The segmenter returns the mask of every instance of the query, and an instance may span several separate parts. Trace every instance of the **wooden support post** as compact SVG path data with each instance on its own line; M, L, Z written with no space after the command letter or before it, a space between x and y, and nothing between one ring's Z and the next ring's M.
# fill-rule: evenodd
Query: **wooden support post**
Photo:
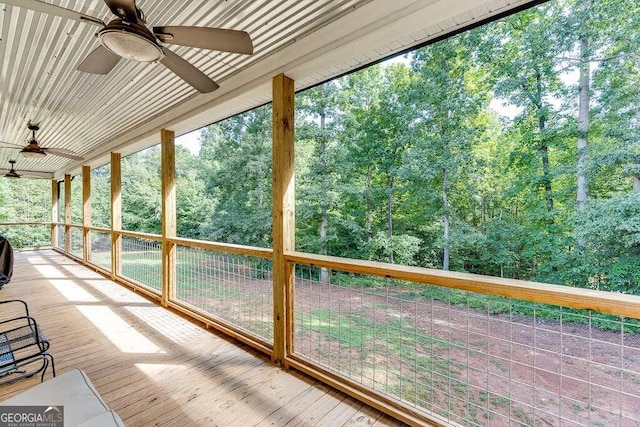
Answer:
M163 306L167 306L173 295L176 283L176 251L175 244L166 239L176 237L177 224L176 205L175 174L175 135L173 131L162 128L161 133L162 185L162 273L162 297L161 302Z
M91 167L86 165L82 167L83 197L83 263L86 265L89 260L90 262L91 252L91 237L90 230L87 228L91 226Z
M294 125L294 81L281 73L273 79L273 138L272 159L273 181L273 286L274 308L274 338L273 361L287 368L286 356L292 353L293 322L292 301L292 296L294 277L293 265L285 261L284 252L295 250L295 220Z
M71 251L71 230L70 225L72 221L71 208L71 176L65 173L64 178L64 218L65 228L64 226L65 239L64 250L68 255Z
M58 228L57 224L59 221L59 183L55 179L51 181L51 223L51 247L53 248L57 247L58 241Z
M116 232L122 231L122 216L121 185L121 153L111 152L111 228L112 232L111 237L111 263L112 267L111 271L111 275L113 279L121 273L121 235Z

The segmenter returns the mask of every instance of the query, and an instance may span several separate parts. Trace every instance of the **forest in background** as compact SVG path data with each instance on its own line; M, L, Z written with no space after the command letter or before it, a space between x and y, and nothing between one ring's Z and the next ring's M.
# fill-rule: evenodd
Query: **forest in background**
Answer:
M375 65L296 94L296 249L301 251L640 294L640 55L640 4L618 0L550 2L419 49L399 59ZM265 247L271 247L271 109L266 105L201 129L201 150L196 156L183 147L176 147L178 236ZM123 158L123 226L126 230L160 233L160 149L155 147ZM92 171L92 219L95 226L109 226L109 165ZM24 186L0 180L1 221L20 220ZM81 179L72 181L73 222L81 223ZM50 196L50 183L43 181L44 201ZM51 212L45 206L44 221Z

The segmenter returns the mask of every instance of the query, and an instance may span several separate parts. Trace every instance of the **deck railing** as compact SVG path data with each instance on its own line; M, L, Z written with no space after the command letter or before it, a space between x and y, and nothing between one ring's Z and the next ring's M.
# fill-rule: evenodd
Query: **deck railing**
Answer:
M8 239L15 249L48 247L51 245L50 228L50 223L44 222L28 222L22 223L10 222L0 223L0 235Z
M314 370L332 380L353 382L363 394L372 389L389 399L389 405L400 403L422 413L428 411L445 422L466 425L640 425L640 324L640 297L537 283L296 253L291 253L286 258L297 265L294 322L294 366ZM319 282L321 267L333 269L328 282Z
M291 313L286 363L413 424L432 423L470 425L640 425L640 297L585 289L294 252L285 253L285 260L296 272L290 300ZM168 291L166 304L272 355L273 348L273 314L272 250L176 238L164 239L176 248L174 277L167 288L162 287L162 238L158 235L85 227L90 245L85 263L109 275L117 270L116 279L161 300L163 288ZM111 266L113 241L119 242L115 270ZM76 227L67 227L75 237Z

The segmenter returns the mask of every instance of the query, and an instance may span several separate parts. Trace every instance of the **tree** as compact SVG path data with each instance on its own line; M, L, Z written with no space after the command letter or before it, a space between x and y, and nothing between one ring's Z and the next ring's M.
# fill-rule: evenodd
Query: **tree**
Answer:
M468 168L473 162L472 147L477 141L484 125L480 119L481 112L489 105L489 87L483 77L483 73L473 61L473 47L476 43L474 36L467 33L420 49L415 54L411 65L418 76L413 82L412 91L412 102L418 112L417 125L419 143L412 148L409 160L412 178L420 182L439 187L440 201L436 204L436 200L425 200L426 204L439 205L442 222L442 268L448 271L450 266L451 232L451 224L454 211L451 202L451 191L460 182L469 182Z
M296 132L298 139L308 139L313 145L313 152L309 160L308 172L305 177L297 182L307 185L298 188L300 197L300 210L309 209L309 214L301 213L312 224L316 218L318 223L319 254L328 255L328 247L330 239L335 239L335 234L329 238L329 221L330 211L335 205L337 197L336 188L338 173L336 166L336 155L339 149L335 137L336 119L338 115L337 105L338 87L337 82L328 82L322 85L312 88L297 96L298 128ZM329 283L329 273L327 268L320 268L320 282L324 284ZM315 185L319 182L320 186Z
M270 104L249 111L212 125L202 131L202 144L200 155L202 162L201 178L205 181L205 190L213 201L213 209L201 230L202 235L215 241L267 247L271 245L271 124Z
M564 86L559 76L557 59L563 51L561 36L550 23L553 16L563 12L555 1L522 12L511 16L491 27L494 39L494 48L482 56L494 72L496 83L494 88L495 94L522 111L516 117L516 123L521 126L527 151L534 148L541 168L541 172L533 172L540 177L531 176L531 183L542 188L547 212L546 222L552 223L554 219L554 207L553 174L549 151L552 145L560 141L560 116L551 101L562 97ZM529 159L528 153L524 154L524 158Z

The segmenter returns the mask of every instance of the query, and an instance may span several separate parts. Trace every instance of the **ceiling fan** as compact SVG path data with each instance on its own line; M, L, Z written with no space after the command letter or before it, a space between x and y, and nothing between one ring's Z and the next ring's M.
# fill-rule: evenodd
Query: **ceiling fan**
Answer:
M28 128L32 133L32 137L29 141L26 146L23 146L6 142L0 141L0 143L11 146L12 147L0 147L6 149L20 149L20 153L25 157L29 157L34 158L43 157L49 154L76 160L84 160L84 158L69 150L41 147L36 139L36 133L39 129L39 126L28 122Z
M15 171L14 166L16 162L15 160L9 160L9 162L11 165L9 172L7 172L4 176L7 178L21 178L21 175L20 175Z
M253 45L248 32L218 28L187 26L154 26L152 30L147 27L146 18L142 10L137 7L135 0L103 0L116 17L107 24L97 18L37 0L1 0L5 3L79 21L103 27L96 34L100 45L87 56L76 68L81 71L97 74L108 74L122 58L144 62L160 62L169 69L201 93L210 92L220 87L200 70L170 50L164 47L162 43L243 54L253 54Z
M11 165L10 170L3 176L6 178L18 179L24 176L27 176L35 178L51 178L51 174L42 172L28 171L21 171L20 174L15 170L15 166L16 160L8 160Z

